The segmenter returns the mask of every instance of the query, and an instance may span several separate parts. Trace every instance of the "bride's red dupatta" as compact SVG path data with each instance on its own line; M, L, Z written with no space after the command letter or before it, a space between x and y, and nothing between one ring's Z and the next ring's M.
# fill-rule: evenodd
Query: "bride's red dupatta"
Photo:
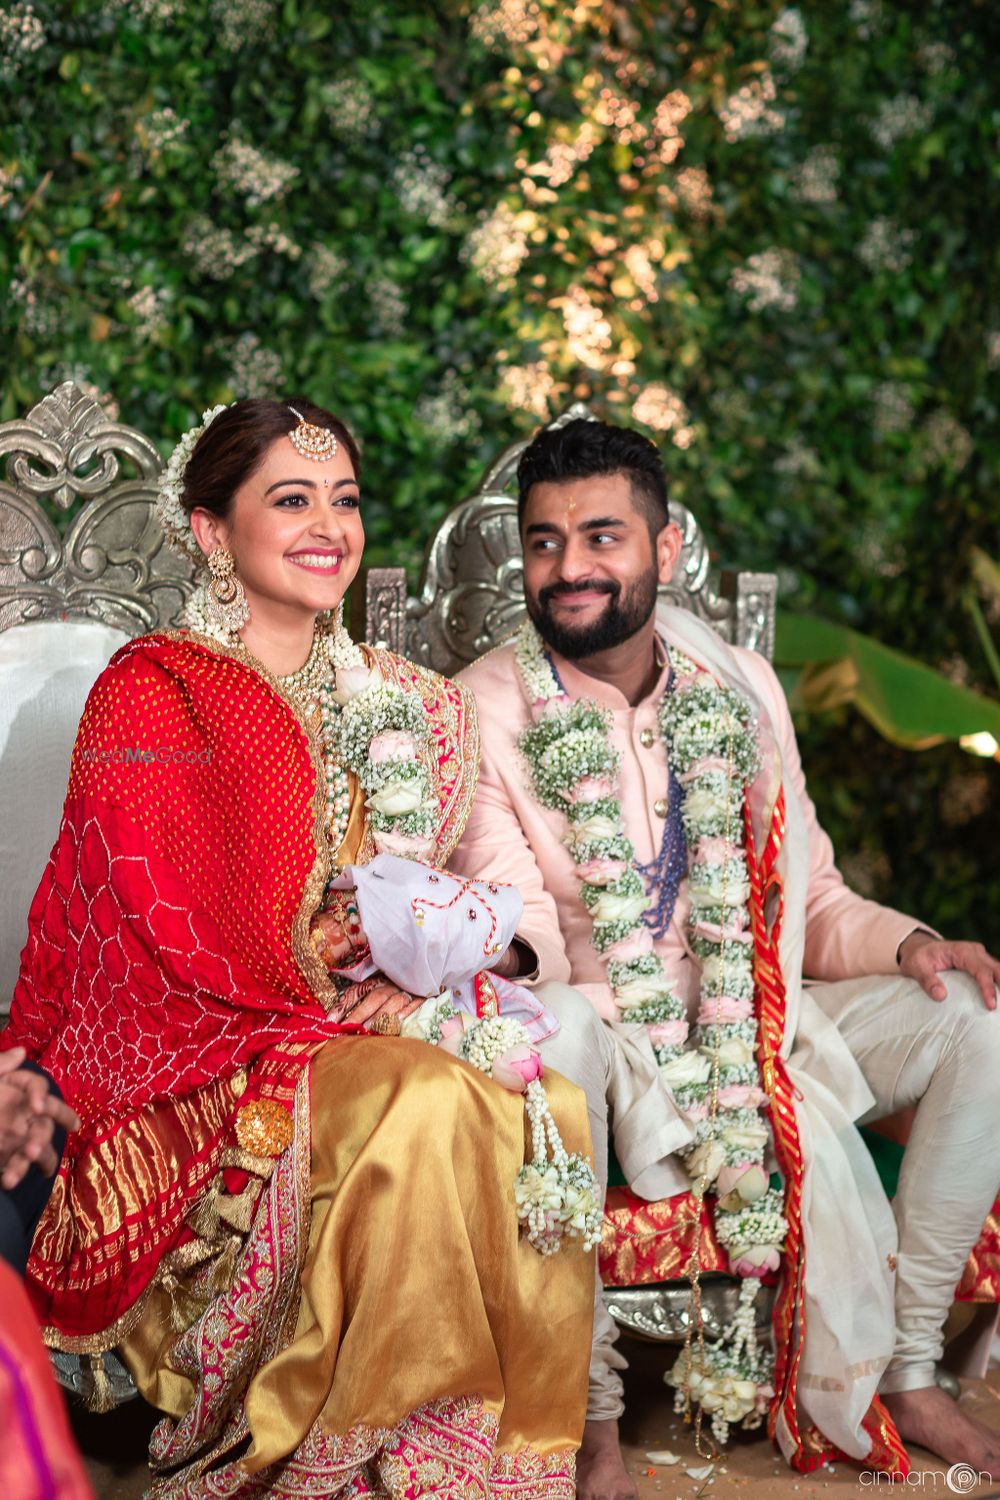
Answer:
M236 656L179 636L151 635L122 647L94 686L80 724L61 830L34 902L9 1026L0 1038L0 1049L20 1044L49 1071L84 1123L70 1141L28 1265L28 1289L50 1342L80 1349L108 1347L129 1331L165 1255L191 1236L184 1217L215 1178L239 1112L262 1098L257 1134L242 1140L252 1152L275 1155L299 1072L316 1048L342 1030L326 1016L334 992L309 943L309 921L319 902L327 872L315 748L277 684L258 675ZM272 1143L259 1120L278 1124Z

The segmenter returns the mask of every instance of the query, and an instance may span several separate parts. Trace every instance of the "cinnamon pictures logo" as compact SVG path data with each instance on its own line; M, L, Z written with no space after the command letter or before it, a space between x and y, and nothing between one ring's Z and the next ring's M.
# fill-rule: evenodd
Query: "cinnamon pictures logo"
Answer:
M173 764L206 765L211 763L211 750L207 747L199 749L182 749L166 746L160 746L152 749L132 746L118 747L111 749L83 746L76 752L84 764L109 765L164 765Z
M968 1463L958 1462L950 1467L945 1474L939 1471L912 1471L904 1477L875 1471L862 1471L859 1477L861 1486L873 1488L879 1487L916 1489L943 1494L970 1494L982 1483L990 1483L991 1473L984 1471L977 1471Z

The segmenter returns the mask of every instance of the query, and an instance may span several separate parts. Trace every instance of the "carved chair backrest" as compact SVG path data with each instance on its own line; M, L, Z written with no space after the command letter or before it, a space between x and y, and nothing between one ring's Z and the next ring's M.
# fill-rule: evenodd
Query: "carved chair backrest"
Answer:
M514 492L517 463L528 441L510 445L487 473L478 490L447 514L428 545L419 593L408 598L404 569L370 569L367 575L365 639L382 643L444 674L453 674L510 635L524 617L522 553ZM671 501L670 513L682 533L683 549L673 580L660 591L663 599L690 609L730 642L773 655L776 575L754 572L723 573L717 581L711 568L708 546L690 510ZM593 416L587 407L577 402L551 424L558 427L575 418Z
M166 546L152 508L162 460L147 436L110 420L97 401L69 382L45 398L22 419L0 424L0 886L0 1017L7 1009L26 932L26 913L57 831L77 724L89 689L115 649L136 633L174 624L192 586L190 565ZM63 513L67 522L62 530L53 523L52 511Z

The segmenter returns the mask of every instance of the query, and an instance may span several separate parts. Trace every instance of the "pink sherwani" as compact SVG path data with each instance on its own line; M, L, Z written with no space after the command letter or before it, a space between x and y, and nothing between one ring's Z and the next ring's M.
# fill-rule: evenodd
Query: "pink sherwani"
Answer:
M992 1079L975 1093L970 1058L1000 1058L1000 1012L987 1012L967 975L950 975L948 1001L938 1005L897 971L897 946L917 925L911 918L858 897L845 887L807 791L784 693L767 662L754 652L730 648L705 624L683 610L661 605L656 618L665 638L753 702L760 721L762 766L750 796L768 820L779 785L786 799L785 834L775 867L785 893L779 947L786 1002L781 1055L791 1083L803 1165L802 1218L806 1260L797 1396L800 1409L843 1451L860 1460L871 1450L862 1422L881 1379L891 1391L930 1384L952 1293L996 1191L995 1156L988 1148L1000 1111ZM616 1149L630 1183L641 1196L668 1196L690 1185L678 1153L694 1131L660 1078L645 1026L618 1020L568 851L564 816L543 809L532 795L516 744L531 715L511 644L492 652L461 675L478 699L483 767L476 804L453 862L462 873L510 881L520 889L526 906L519 932L538 950L540 980L569 982L585 992L607 1023L602 1034L619 1066L607 1078ZM642 864L654 859L662 838L669 775L655 715L666 671L647 698L632 708L619 692L558 657L555 664L568 694L592 699L612 710L612 739L622 758L618 790L625 827ZM927 1108L892 1212L853 1122L918 1103ZM683 883L672 925L656 947L678 994L694 1009L699 966L686 941L687 896ZM787 1456L795 1444L782 1418L775 1435Z
M459 675L476 696L481 726L482 762L477 800L451 866L464 874L509 882L519 889L526 905L519 933L539 953L539 979L567 982L585 992L605 1020L619 1019L603 967L591 941L592 922L581 902L573 862L565 846L566 818L541 806L532 794L516 742L532 717L511 644L487 654ZM834 862L832 843L820 826L806 787L790 714L778 679L763 656L738 647L732 653L768 714L799 802L808 837L808 880L803 974L808 978L829 981L897 972L897 947L918 925L912 918L858 896L846 886ZM553 657L560 679L570 697L591 699L613 711L612 741L622 757L619 790L625 827L641 864L653 860L662 841L668 779L665 747L658 733L656 709L666 681L666 665L652 693L633 708L616 687L588 676L568 660ZM685 880L669 930L656 947L679 997L696 1007L699 969L686 938L689 905Z

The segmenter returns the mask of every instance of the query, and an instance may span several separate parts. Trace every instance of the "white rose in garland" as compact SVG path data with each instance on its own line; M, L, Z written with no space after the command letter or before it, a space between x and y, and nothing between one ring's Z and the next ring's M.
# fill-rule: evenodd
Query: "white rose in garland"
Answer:
M398 772L382 783L381 787L368 798L366 804L370 809L380 814L395 816L417 812L424 804L424 787L419 773L408 775Z

